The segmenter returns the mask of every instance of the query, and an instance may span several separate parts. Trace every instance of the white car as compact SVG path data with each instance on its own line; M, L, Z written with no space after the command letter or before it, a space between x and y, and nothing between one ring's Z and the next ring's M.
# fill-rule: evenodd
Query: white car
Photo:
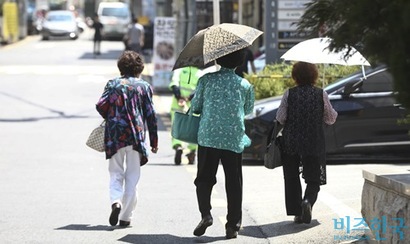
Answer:
M122 39L125 34L126 34L128 30L128 26L131 22L131 13L128 4L120 2L101 2L98 7L97 13L99 17L100 21L103 25L103 37L106 39L112 38L115 39Z
M77 39L79 35L79 30L75 16L71 11L59 10L55 11L51 11L47 13L44 22L42 23L41 34L43 40L47 40L51 37L67 37L73 40Z

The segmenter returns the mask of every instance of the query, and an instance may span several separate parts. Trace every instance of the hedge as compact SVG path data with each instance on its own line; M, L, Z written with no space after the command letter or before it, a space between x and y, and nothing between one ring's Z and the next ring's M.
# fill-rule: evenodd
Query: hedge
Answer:
M292 67L292 63L287 63L284 62L271 64L266 65L263 70L259 71L256 75L249 74L245 74L245 78L254 86L255 96L257 100L269 97L275 96L282 95L286 89L295 86L294 81L290 78ZM358 66L326 65L318 64L319 74L319 78L317 86L324 87L332 83L341 78L356 72L362 68Z

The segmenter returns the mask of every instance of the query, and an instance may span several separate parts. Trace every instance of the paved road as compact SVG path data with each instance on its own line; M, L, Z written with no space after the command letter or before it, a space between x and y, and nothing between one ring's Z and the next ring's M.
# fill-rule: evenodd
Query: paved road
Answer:
M225 240L224 233L226 206L223 171L219 170L213 194L213 213L215 222L202 238L193 237L192 232L199 220L193 179L196 173L196 165L173 165L173 153L171 149L168 112L171 95L156 93L154 100L160 120L160 150L142 170L136 215L131 228L122 229L110 227L107 220L110 213L107 164L103 154L92 151L84 145L90 131L102 121L95 110L94 105L101 93L106 80L116 75L114 54L119 54L123 44L114 42L103 43L103 55L106 59L95 60L89 55L92 43L87 37L73 42L42 42L34 37L20 44L0 48L0 144L0 243L9 243L192 243L340 243L347 240L336 240L337 236L345 236L346 230L334 230L334 219L360 217L362 178L362 169L389 168L409 168L409 164L362 164L332 165L328 167L328 184L321 189L311 225L294 225L291 217L286 216L284 209L283 177L281 169L268 170L260 166L244 165L243 227L237 240ZM364 232L355 232L348 236L354 237ZM60 50L69 50L68 54Z

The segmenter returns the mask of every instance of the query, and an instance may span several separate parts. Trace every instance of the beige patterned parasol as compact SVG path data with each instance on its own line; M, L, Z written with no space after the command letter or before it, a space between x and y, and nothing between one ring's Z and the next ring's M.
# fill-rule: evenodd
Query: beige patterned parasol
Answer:
M231 53L243 48L250 46L256 38L260 36L263 32L249 26L229 23L222 23L224 24L215 25L202 30L193 36L183 49L177 59L173 68L173 70L188 66L193 66L201 68L205 67L205 65L223 56Z

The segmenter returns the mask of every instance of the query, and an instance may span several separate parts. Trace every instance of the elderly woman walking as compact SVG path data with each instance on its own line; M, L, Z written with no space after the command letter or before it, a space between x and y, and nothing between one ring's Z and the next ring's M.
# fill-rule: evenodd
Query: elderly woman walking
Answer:
M152 89L150 85L139 77L144 67L142 60L139 54L133 51L125 51L118 59L117 65L121 74L121 77L109 80L105 87L104 91L96 106L97 110L106 121L105 134L105 146L106 157L109 161L110 185L109 191L112 211L108 222L113 226L117 225L118 221L121 227L126 227L130 225L133 214L137 201L137 186L140 176L140 166L148 162L148 152L146 148L146 131L148 128L151 150L155 154L158 149L157 120L152 100Z
M216 174L220 161L225 173L225 182L227 198L227 221L225 228L227 239L236 238L241 225L242 217L242 154L244 147L250 145L250 140L245 133L244 116L253 111L254 93L252 85L246 80L235 74L235 68L244 62L245 51L242 49L217 59L217 63L222 67L219 71L206 74L200 78L194 97L191 103L191 110L195 113L201 114L201 118L198 135L198 169L195 181L198 204L202 219L194 231L194 235L199 236L203 235L208 227L214 223L211 213L211 197L212 189L216 182Z
M325 144L324 129L324 124L331 125L336 121L337 113L333 108L325 91L319 88L314 86L318 78L318 70L315 64L302 62L298 62L294 64L292 71L292 79L296 82L297 86L287 90L284 94L276 116L276 119L284 126L283 131L283 145L282 152L283 168L285 183L285 198L287 215L295 216L294 223L310 223L312 216L312 208L316 201L320 189L320 185L326 184ZM300 165L303 168L302 175L307 185L303 199L300 178Z

